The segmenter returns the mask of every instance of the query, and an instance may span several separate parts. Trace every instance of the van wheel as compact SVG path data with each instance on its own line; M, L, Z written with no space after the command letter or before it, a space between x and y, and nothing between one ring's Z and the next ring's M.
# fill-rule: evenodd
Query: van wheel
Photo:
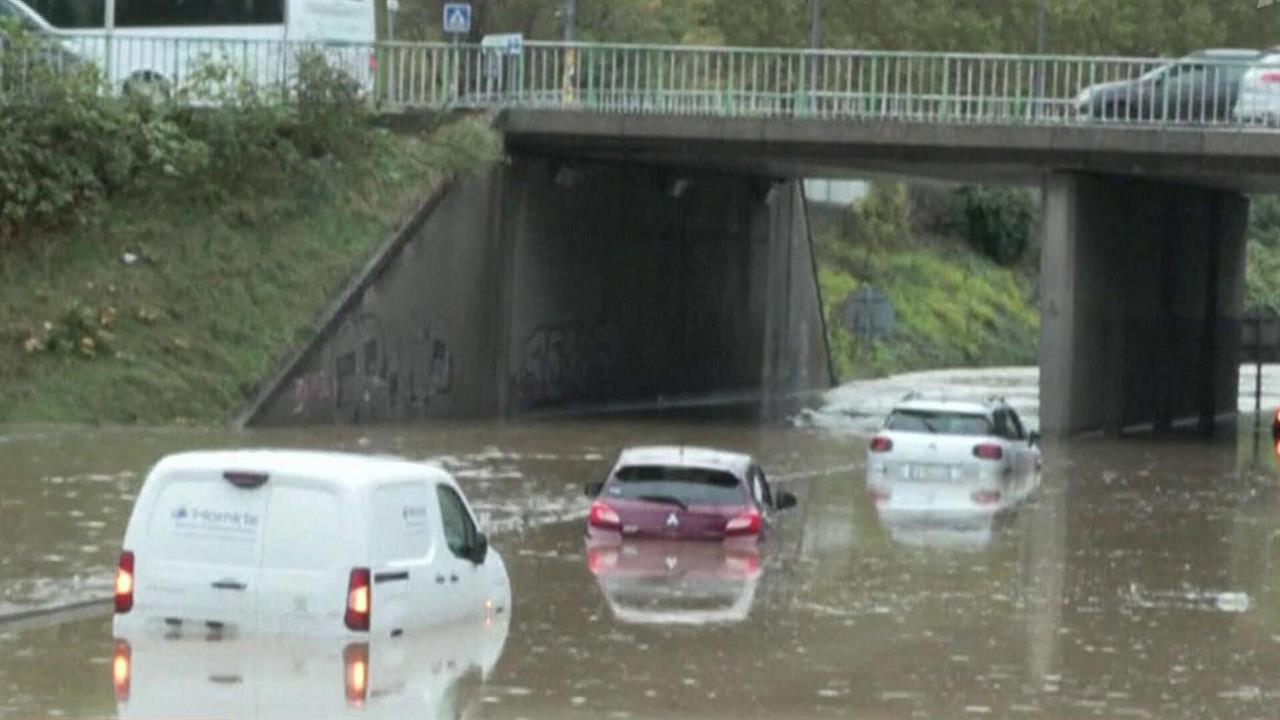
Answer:
M124 93L129 96L155 101L164 101L171 98L171 87L169 81L157 72L146 70L134 73L126 80L123 86Z

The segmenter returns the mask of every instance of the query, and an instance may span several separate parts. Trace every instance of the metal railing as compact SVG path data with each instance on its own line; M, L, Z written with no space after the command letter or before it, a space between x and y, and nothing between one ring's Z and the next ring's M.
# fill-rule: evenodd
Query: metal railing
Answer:
M295 81L301 52L319 53L352 77L372 103L385 110L507 107L575 110L608 113L907 121L911 122L1060 125L1117 124L1167 127L1280 128L1280 66L1240 60L998 55L862 51L763 49L544 42L527 42L515 52L476 45L432 43L322 44L260 40L221 40L97 34L46 37L28 64L55 62L61 68L96 65L112 90L142 86L171 90L187 83L203 63L218 62L260 86L285 90ZM0 45L0 89L12 93L25 86L19 63Z

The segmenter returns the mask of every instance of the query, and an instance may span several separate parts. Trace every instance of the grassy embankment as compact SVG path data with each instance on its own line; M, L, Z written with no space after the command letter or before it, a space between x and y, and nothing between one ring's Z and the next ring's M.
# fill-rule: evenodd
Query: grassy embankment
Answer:
M818 229L814 242L834 364L841 381L921 369L969 366L1025 365L1035 362L1038 331L1034 265L1025 258L1009 266L1000 265L970 247L962 238L937 233L943 223L924 222L902 188L874 187L871 195L851 208L849 221ZM865 283L889 296L897 320L893 335L878 341L859 341L842 325L841 309L846 297Z
M318 312L414 205L449 175L485 160L493 145L487 129L471 119L446 125L427 138L379 133L365 155L342 162L320 160L279 178L271 188L248 187L216 205L187 201L179 191L132 197L101 207L82 225L36 231L0 259L0 422L217 422L235 414L286 353L308 337Z
M358 83L319 53L299 52L296 73L285 86L262 87L230 65L206 61L167 97L106 94L95 67L54 65L45 38L0 25L8 52L0 54L0 423L35 422L213 423L230 418L286 353L305 340L330 298L419 201L457 174L479 169L499 156L499 142L488 126L477 118L439 118L444 123L419 136L378 130Z

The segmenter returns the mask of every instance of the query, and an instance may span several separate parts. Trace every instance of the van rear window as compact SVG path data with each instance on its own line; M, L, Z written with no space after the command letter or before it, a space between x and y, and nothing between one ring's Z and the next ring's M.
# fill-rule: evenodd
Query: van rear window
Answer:
M191 474L172 478L161 488L148 523L149 547L155 558L182 562L239 565L257 565L259 541L266 514L266 494L244 492L227 483L219 474Z
M283 484L272 487L269 518L264 538L262 567L268 568L314 570L329 567L341 556L341 545L344 541L338 498L330 492L318 488L297 487Z

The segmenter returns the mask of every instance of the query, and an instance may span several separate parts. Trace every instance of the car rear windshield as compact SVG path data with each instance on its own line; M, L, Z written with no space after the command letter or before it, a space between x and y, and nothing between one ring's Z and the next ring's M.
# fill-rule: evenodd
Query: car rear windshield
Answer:
M984 415L947 412L938 412L915 410L897 410L891 414L886 424L886 429L907 432L916 432L953 435L988 435L992 432L990 420Z
M643 465L622 467L614 476L606 492L611 498L646 499L658 502L675 500L686 505L739 505L745 502L739 479L731 473L719 470L676 466Z

